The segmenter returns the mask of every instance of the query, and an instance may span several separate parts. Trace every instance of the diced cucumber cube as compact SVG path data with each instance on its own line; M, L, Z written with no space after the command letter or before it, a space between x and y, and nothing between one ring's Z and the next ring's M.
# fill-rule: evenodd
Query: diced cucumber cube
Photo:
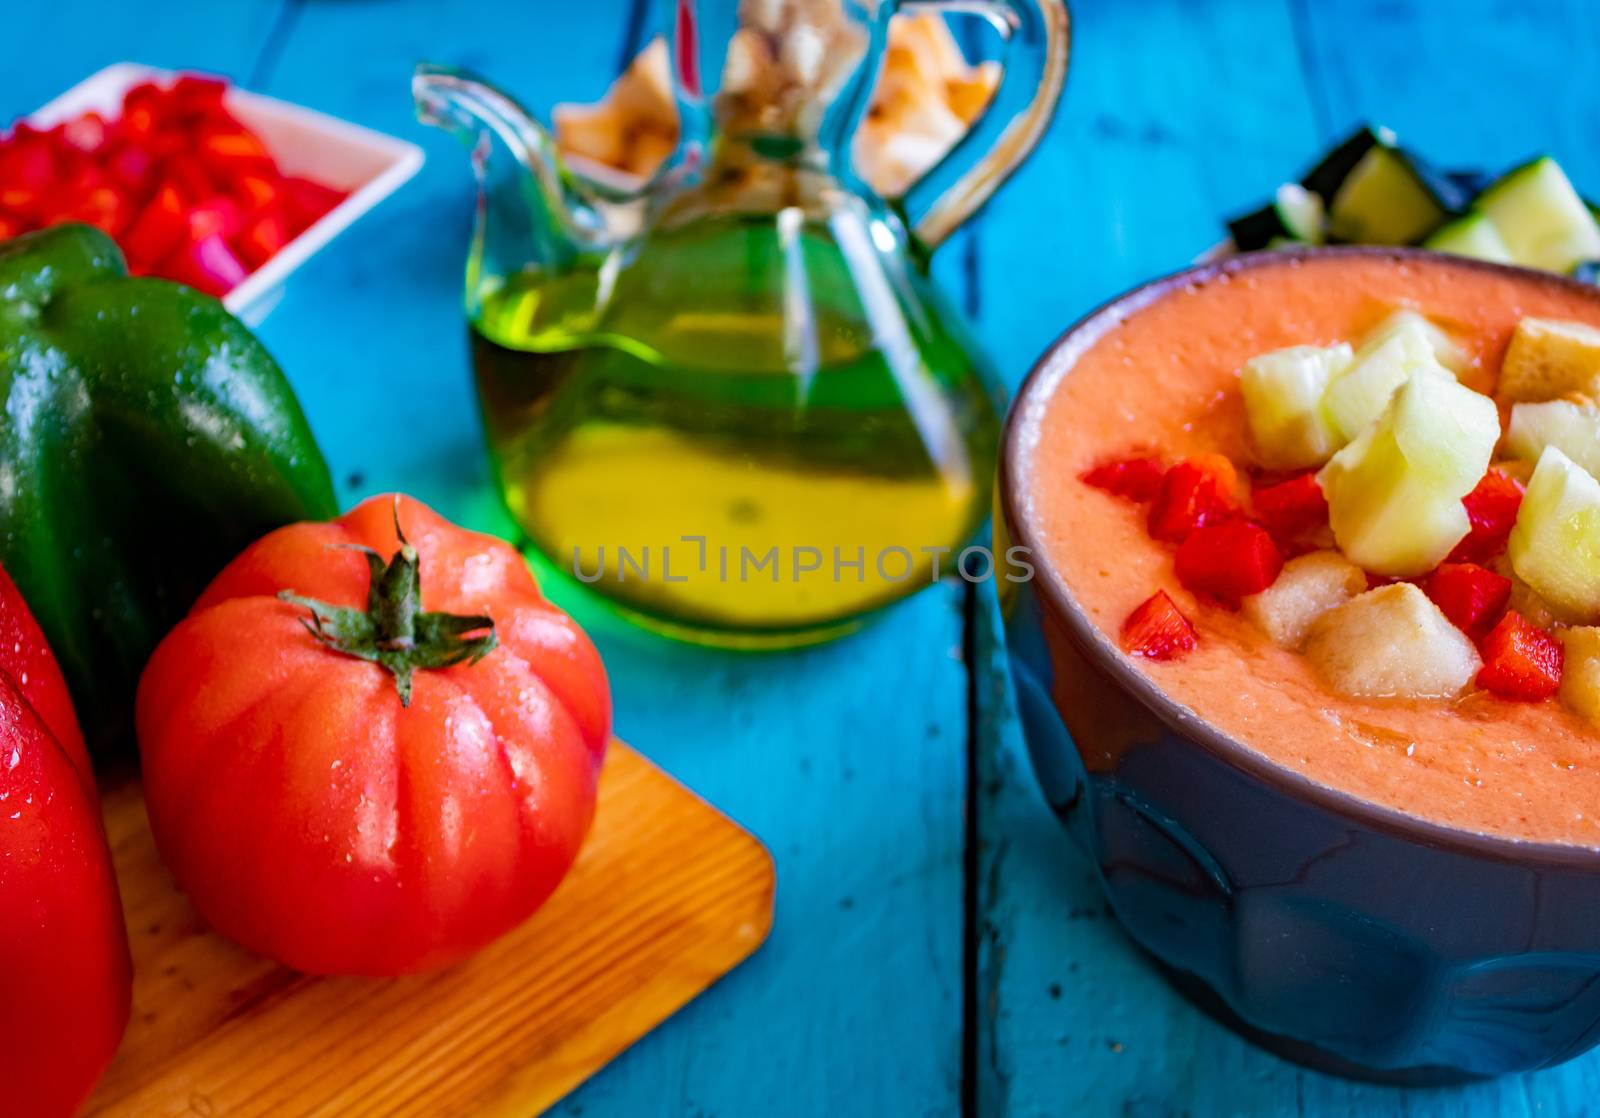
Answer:
M1581 261L1600 257L1600 225L1554 159L1544 156L1504 176L1475 200L1474 207L1491 219L1516 263L1566 274Z
M1383 413L1324 467L1318 478L1330 505L1330 522L1340 549L1363 569L1395 577L1410 577L1435 567L1468 532L1471 525L1461 500L1484 475L1501 430L1493 401L1462 386L1431 360L1435 370L1414 374L1397 390Z
M1364 341L1347 370L1330 385L1324 398L1324 408L1342 443L1350 441L1382 413L1397 389L1415 373L1422 371L1451 375L1438 359L1435 340L1440 338L1448 353L1455 348L1443 333L1414 312L1401 312L1386 320Z
M1351 362L1352 348L1346 343L1329 347L1297 346L1263 354L1248 360L1241 371L1241 389L1258 458L1267 468L1296 469L1323 464L1341 444L1321 405L1328 385Z
M1418 332L1427 339L1438 362L1457 375L1468 369L1470 359L1465 349L1440 326L1414 310L1402 308L1391 313L1369 331L1362 340L1358 351L1371 349L1396 334L1407 331Z
M1549 606L1558 619L1572 623L1588 624L1600 617L1600 482L1553 445L1544 449L1529 483L1507 546L1513 569Z
M1436 251L1505 264L1514 263L1510 250L1487 214L1473 213L1447 224L1428 237L1423 247Z

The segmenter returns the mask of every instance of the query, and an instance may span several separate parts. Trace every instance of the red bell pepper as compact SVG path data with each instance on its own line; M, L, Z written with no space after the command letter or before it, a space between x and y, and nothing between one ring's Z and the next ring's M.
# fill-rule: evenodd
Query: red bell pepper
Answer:
M286 204L297 229L310 225L343 201L346 196L344 192L303 177L284 177L282 183Z
M1292 542L1329 524L1329 507L1324 493L1314 473L1308 473L1288 480L1254 487L1252 491L1251 507L1254 516L1280 544Z
M237 177L232 184L233 195L246 213L253 214L266 210L277 202L280 193L275 175L268 174L246 173Z
M1142 504L1154 497L1160 486L1164 471L1161 460L1153 456L1136 456L1129 458L1105 462L1083 473L1080 477L1086 484Z
M1522 484L1500 471L1491 469L1478 484L1463 500L1471 526L1470 532L1448 556L1448 561L1486 563L1503 553L1517 516L1524 492Z
M214 195L192 206L187 215L188 236L190 240L199 240L218 233L226 240L231 240L244 230L244 216L238 203L227 195Z
M6 915L0 922L0 1092L6 1115L41 1117L72 1114L85 1100L115 1052L127 1022L131 998L131 961L110 854L103 831L89 763L60 672L13 583L0 571L0 911Z
M187 115L204 118L224 112L224 105L228 84L225 80L200 74L181 74L165 97L175 115Z
M131 194L141 198L148 196L153 175L156 169L156 160L149 152L130 146L121 146L106 160L105 167L110 178Z
M151 272L183 242L187 229L186 206L176 188L164 184L146 205L121 241L132 271L143 274Z
M1165 472L1149 512L1147 528L1153 538L1167 542L1180 542L1197 528L1235 516L1239 510L1236 492L1238 485L1237 473L1231 462L1221 455L1205 454L1181 461Z
M183 246L162 268L162 274L209 294L221 297L247 277L248 270L220 233L210 233Z
M278 253L291 240L288 224L279 210L270 210L253 219L239 236L236 242L245 263L251 270L258 268Z
M1424 592L1454 625L1470 635L1479 636L1498 619L1508 604L1512 589L1512 580L1476 564L1445 562L1435 569L1421 585Z
M50 203L52 185L57 181L58 171L56 157L41 133L24 133L20 127L0 153L0 207L15 214L36 219Z
M1564 650L1560 641L1549 633L1529 623L1515 611L1507 611L1480 645L1484 665L1476 679L1479 685L1498 697L1518 701L1538 701L1553 695L1559 687L1563 670Z
M1283 567L1283 554L1268 532L1257 524L1242 520L1230 520L1197 528L1180 544L1175 557L1176 572L1183 585L1193 593L1210 597L1236 609L1242 598L1265 590L1276 580Z
M168 87L145 81L126 91L118 118L109 121L92 110L44 131L19 122L8 137L0 137L0 241L34 228L64 222L82 222L99 227L119 240L135 273L164 275L221 296L345 198L345 192L304 178L282 176L263 140L226 109L227 82L199 75L182 75Z
M240 126L210 128L200 134L197 141L197 150L202 160L210 167L225 169L231 175L248 172L272 171L273 161L265 146L257 136Z
M63 143L86 155L93 156L106 149L114 140L114 133L100 113L91 110L58 126L59 137Z
M1123 624L1121 631L1122 646L1130 655L1156 660L1174 659L1196 647L1197 637L1194 628L1165 591L1158 591L1133 610Z

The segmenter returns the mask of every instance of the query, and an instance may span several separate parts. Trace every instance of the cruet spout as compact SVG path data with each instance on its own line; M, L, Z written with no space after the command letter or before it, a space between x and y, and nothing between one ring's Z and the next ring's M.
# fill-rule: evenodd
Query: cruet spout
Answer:
M412 89L418 120L455 134L468 144L479 193L467 278L469 306L504 278L527 272L557 274L574 266L582 258L604 250L609 239L606 221L582 182L563 165L550 132L508 94L467 72L424 63L413 74Z

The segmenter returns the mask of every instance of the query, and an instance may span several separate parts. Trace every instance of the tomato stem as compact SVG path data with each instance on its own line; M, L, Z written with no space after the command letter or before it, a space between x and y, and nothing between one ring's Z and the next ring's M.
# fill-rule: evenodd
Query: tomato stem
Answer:
M403 706L409 706L416 669L440 669L464 662L475 663L495 649L498 640L492 618L421 611L420 558L400 528L397 502L394 524L401 548L387 561L373 548L357 547L366 556L371 574L366 610L337 606L284 590L277 597L307 609L311 615L301 622L316 640L334 651L379 664L392 673Z

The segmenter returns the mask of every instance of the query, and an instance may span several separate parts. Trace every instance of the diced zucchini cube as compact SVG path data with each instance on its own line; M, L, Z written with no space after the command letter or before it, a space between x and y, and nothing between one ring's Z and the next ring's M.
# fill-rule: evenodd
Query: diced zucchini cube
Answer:
M1296 346L1260 355L1248 360L1241 371L1241 389L1256 452L1261 464L1273 469L1294 469L1322 465L1341 444L1322 409L1322 402L1328 383L1350 363L1352 351L1348 343L1330 347Z
M1600 396L1600 329L1578 322L1526 317L1518 323L1506 351L1497 388L1498 394L1513 401L1538 401L1549 400L1570 392Z
M1559 621L1585 624L1600 618L1600 483L1555 446L1546 446L1528 484L1507 548L1514 571L1546 602Z

